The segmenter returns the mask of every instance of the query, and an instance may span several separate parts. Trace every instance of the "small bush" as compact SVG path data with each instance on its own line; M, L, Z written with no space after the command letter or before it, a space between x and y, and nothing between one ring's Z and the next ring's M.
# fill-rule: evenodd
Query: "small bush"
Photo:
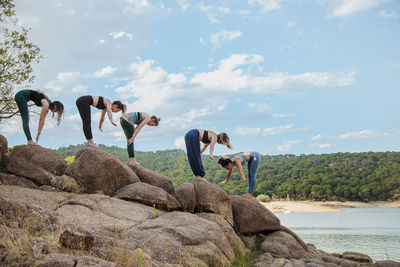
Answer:
M268 195L262 194L261 194L256 197L259 202L270 202L271 200L271 199Z
M68 166L72 164L74 162L75 158L75 156L71 156L66 158L65 159L66 163L67 161Z

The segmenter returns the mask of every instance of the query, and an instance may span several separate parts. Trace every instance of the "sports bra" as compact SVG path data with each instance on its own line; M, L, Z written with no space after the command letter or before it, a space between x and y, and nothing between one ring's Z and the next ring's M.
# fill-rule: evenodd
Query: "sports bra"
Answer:
M33 90L28 90L30 91L29 100L33 101L37 107L38 106L41 107L42 105L41 101L44 99L46 99L45 95L37 91Z
M202 142L206 144L212 143L211 142L208 137L208 131L206 130L204 130L203 135Z
M242 165L243 165L247 162L247 158L246 155L242 154L238 155L241 156L243 159Z
M103 110L107 108L106 107L104 103L104 98L101 96L99 96L98 101L96 108L101 109L99 110Z

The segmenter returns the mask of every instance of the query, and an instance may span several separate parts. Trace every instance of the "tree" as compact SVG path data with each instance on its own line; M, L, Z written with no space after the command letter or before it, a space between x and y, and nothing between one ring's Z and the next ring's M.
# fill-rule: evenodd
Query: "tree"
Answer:
M28 40L28 36L29 29L19 26L15 17L15 6L12 0L0 0L0 80L0 123L12 117L18 113L17 107L14 98L14 94L13 90L22 86L26 86L34 80L32 64L39 62L41 58L39 47Z

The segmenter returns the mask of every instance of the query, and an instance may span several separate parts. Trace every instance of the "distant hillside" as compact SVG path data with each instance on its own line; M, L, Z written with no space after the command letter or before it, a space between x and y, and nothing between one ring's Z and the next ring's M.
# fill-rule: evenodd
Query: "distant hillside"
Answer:
M339 200L360 200L364 201L396 199L400 199L400 152L366 152L362 153L340 153L316 155L290 155L262 156L257 176L256 194L265 194L275 198L284 198L288 196L292 199ZM152 152L135 152L137 160L145 167L161 173L171 178L175 186L191 180L193 176L184 151L177 149ZM227 172L217 164L218 156L212 162L208 156L203 156L203 163L207 174L206 179L213 183L218 183L224 180ZM238 194L247 192L247 184L241 184L239 173L235 170L228 184L221 186L226 192ZM118 157L123 161L129 161L126 149L114 146L99 145L102 149ZM84 145L62 147L56 150L63 158L75 155L77 150ZM247 170L245 172L247 178Z

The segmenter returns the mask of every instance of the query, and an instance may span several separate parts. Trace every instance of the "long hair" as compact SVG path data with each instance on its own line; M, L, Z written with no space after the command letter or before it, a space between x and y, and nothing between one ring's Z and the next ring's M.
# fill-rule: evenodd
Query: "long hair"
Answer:
M52 117L53 119L55 116L54 112L52 110L56 107L57 111L57 119L56 117L57 124L58 125L60 124L64 111L64 105L59 101L51 101L47 95L46 94L46 93L40 90L37 90L37 92L43 95L48 102L49 104L49 109L52 111Z
M217 137L218 138L217 141L219 143L225 145L230 149L234 148L231 146L229 138L227 134L223 132L223 133L218 134Z
M154 115L152 115L151 118L151 120L153 120L155 124L155 126L158 126L159 122L160 122L161 118L158 118Z

